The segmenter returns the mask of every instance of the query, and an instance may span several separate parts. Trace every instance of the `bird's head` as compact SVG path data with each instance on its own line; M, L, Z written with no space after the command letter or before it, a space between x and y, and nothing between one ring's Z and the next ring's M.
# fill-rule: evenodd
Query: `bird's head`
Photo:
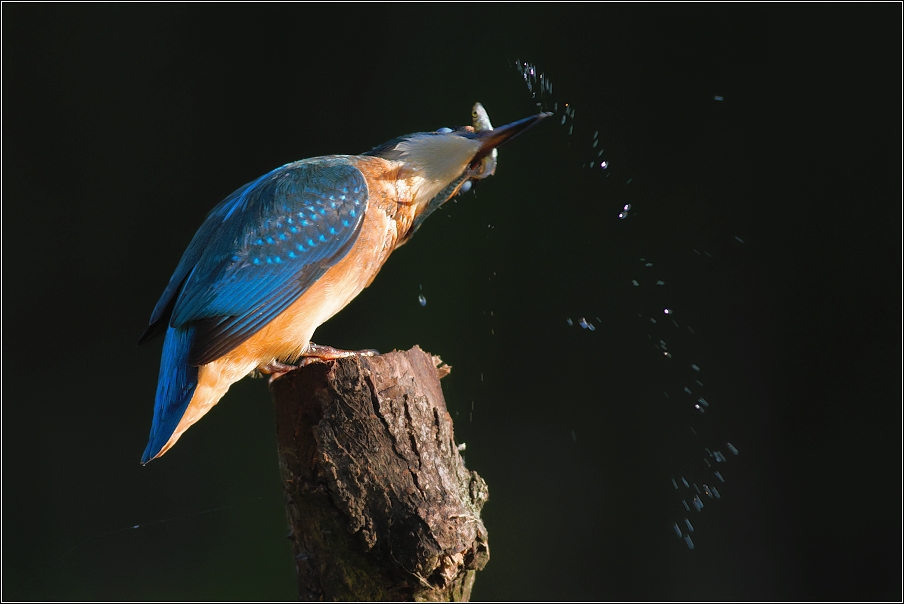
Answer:
M415 216L412 233L427 216L456 194L466 183L489 176L493 170L483 170L482 162L493 150L552 114L543 112L494 129L476 131L473 127L465 127L454 130L445 128L434 132L423 132L406 135L385 143L365 154L400 163L399 180L405 181L411 189Z

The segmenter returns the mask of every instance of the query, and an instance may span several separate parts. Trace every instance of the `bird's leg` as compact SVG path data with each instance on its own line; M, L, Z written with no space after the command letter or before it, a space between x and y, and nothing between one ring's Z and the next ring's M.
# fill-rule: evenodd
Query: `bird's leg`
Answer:
M270 375L269 382L270 383L289 372L317 361L333 360L355 356L371 356L378 355L379 351L372 349L353 351L338 349L330 346L318 345L310 341L302 354L302 358L297 366L284 363L274 360L264 365L258 366L252 374L253 376L257 373Z
M372 349L368 349L353 351L338 349L330 346L318 345L310 341L302 354L302 358L298 366L302 367L317 361L333 360L355 356L372 356L379 355L379 351Z

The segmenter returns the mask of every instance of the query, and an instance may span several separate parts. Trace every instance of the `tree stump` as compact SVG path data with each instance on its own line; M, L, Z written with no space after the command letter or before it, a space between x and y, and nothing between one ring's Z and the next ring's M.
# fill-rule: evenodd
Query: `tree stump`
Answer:
M476 573L489 559L487 532L478 514L488 497L487 485L477 473L467 471L454 440L452 424L438 380L451 369L416 346L411 350L370 357L356 357L307 365L274 381L271 388L275 404L279 459L295 558L300 599L315 601L329 600L468 601Z

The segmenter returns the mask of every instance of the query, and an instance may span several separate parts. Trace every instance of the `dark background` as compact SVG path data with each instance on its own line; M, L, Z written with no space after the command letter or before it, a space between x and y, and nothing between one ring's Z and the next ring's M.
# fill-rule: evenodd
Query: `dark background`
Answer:
M316 334L315 342L347 348L403 349L418 344L454 366L443 384L458 439L467 443L467 465L488 480L491 497L484 511L493 558L475 582L475 600L901 600L901 5L375 5L153 5L131 6L3 4L3 598L89 600L293 599L297 596L276 460L272 405L264 381L243 380L164 457L142 468L138 462L149 432L161 342L135 347L159 294L206 211L237 187L291 160L334 153L359 153L403 133L467 124L473 101L483 102L496 126L558 104L558 115L501 150L498 174L431 217L410 244L395 253L374 284ZM528 61L553 82L553 95L533 99L514 64ZM697 493L688 484L718 486L720 499L702 496L703 511L682 508ZM672 529L691 520L693 550ZM609 169L585 167L602 150ZM711 404L703 415L692 407L700 395ZM625 203L633 204L627 220L616 218ZM576 111L562 126L564 102Z

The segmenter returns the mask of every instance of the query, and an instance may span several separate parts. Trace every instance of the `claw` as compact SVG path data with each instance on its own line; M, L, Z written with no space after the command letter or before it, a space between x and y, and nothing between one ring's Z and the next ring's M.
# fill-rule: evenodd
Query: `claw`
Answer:
M297 368L302 365L297 366L280 362L274 360L267 364L258 367L257 370L262 374L270 375L268 382L268 384L272 384L274 380Z

